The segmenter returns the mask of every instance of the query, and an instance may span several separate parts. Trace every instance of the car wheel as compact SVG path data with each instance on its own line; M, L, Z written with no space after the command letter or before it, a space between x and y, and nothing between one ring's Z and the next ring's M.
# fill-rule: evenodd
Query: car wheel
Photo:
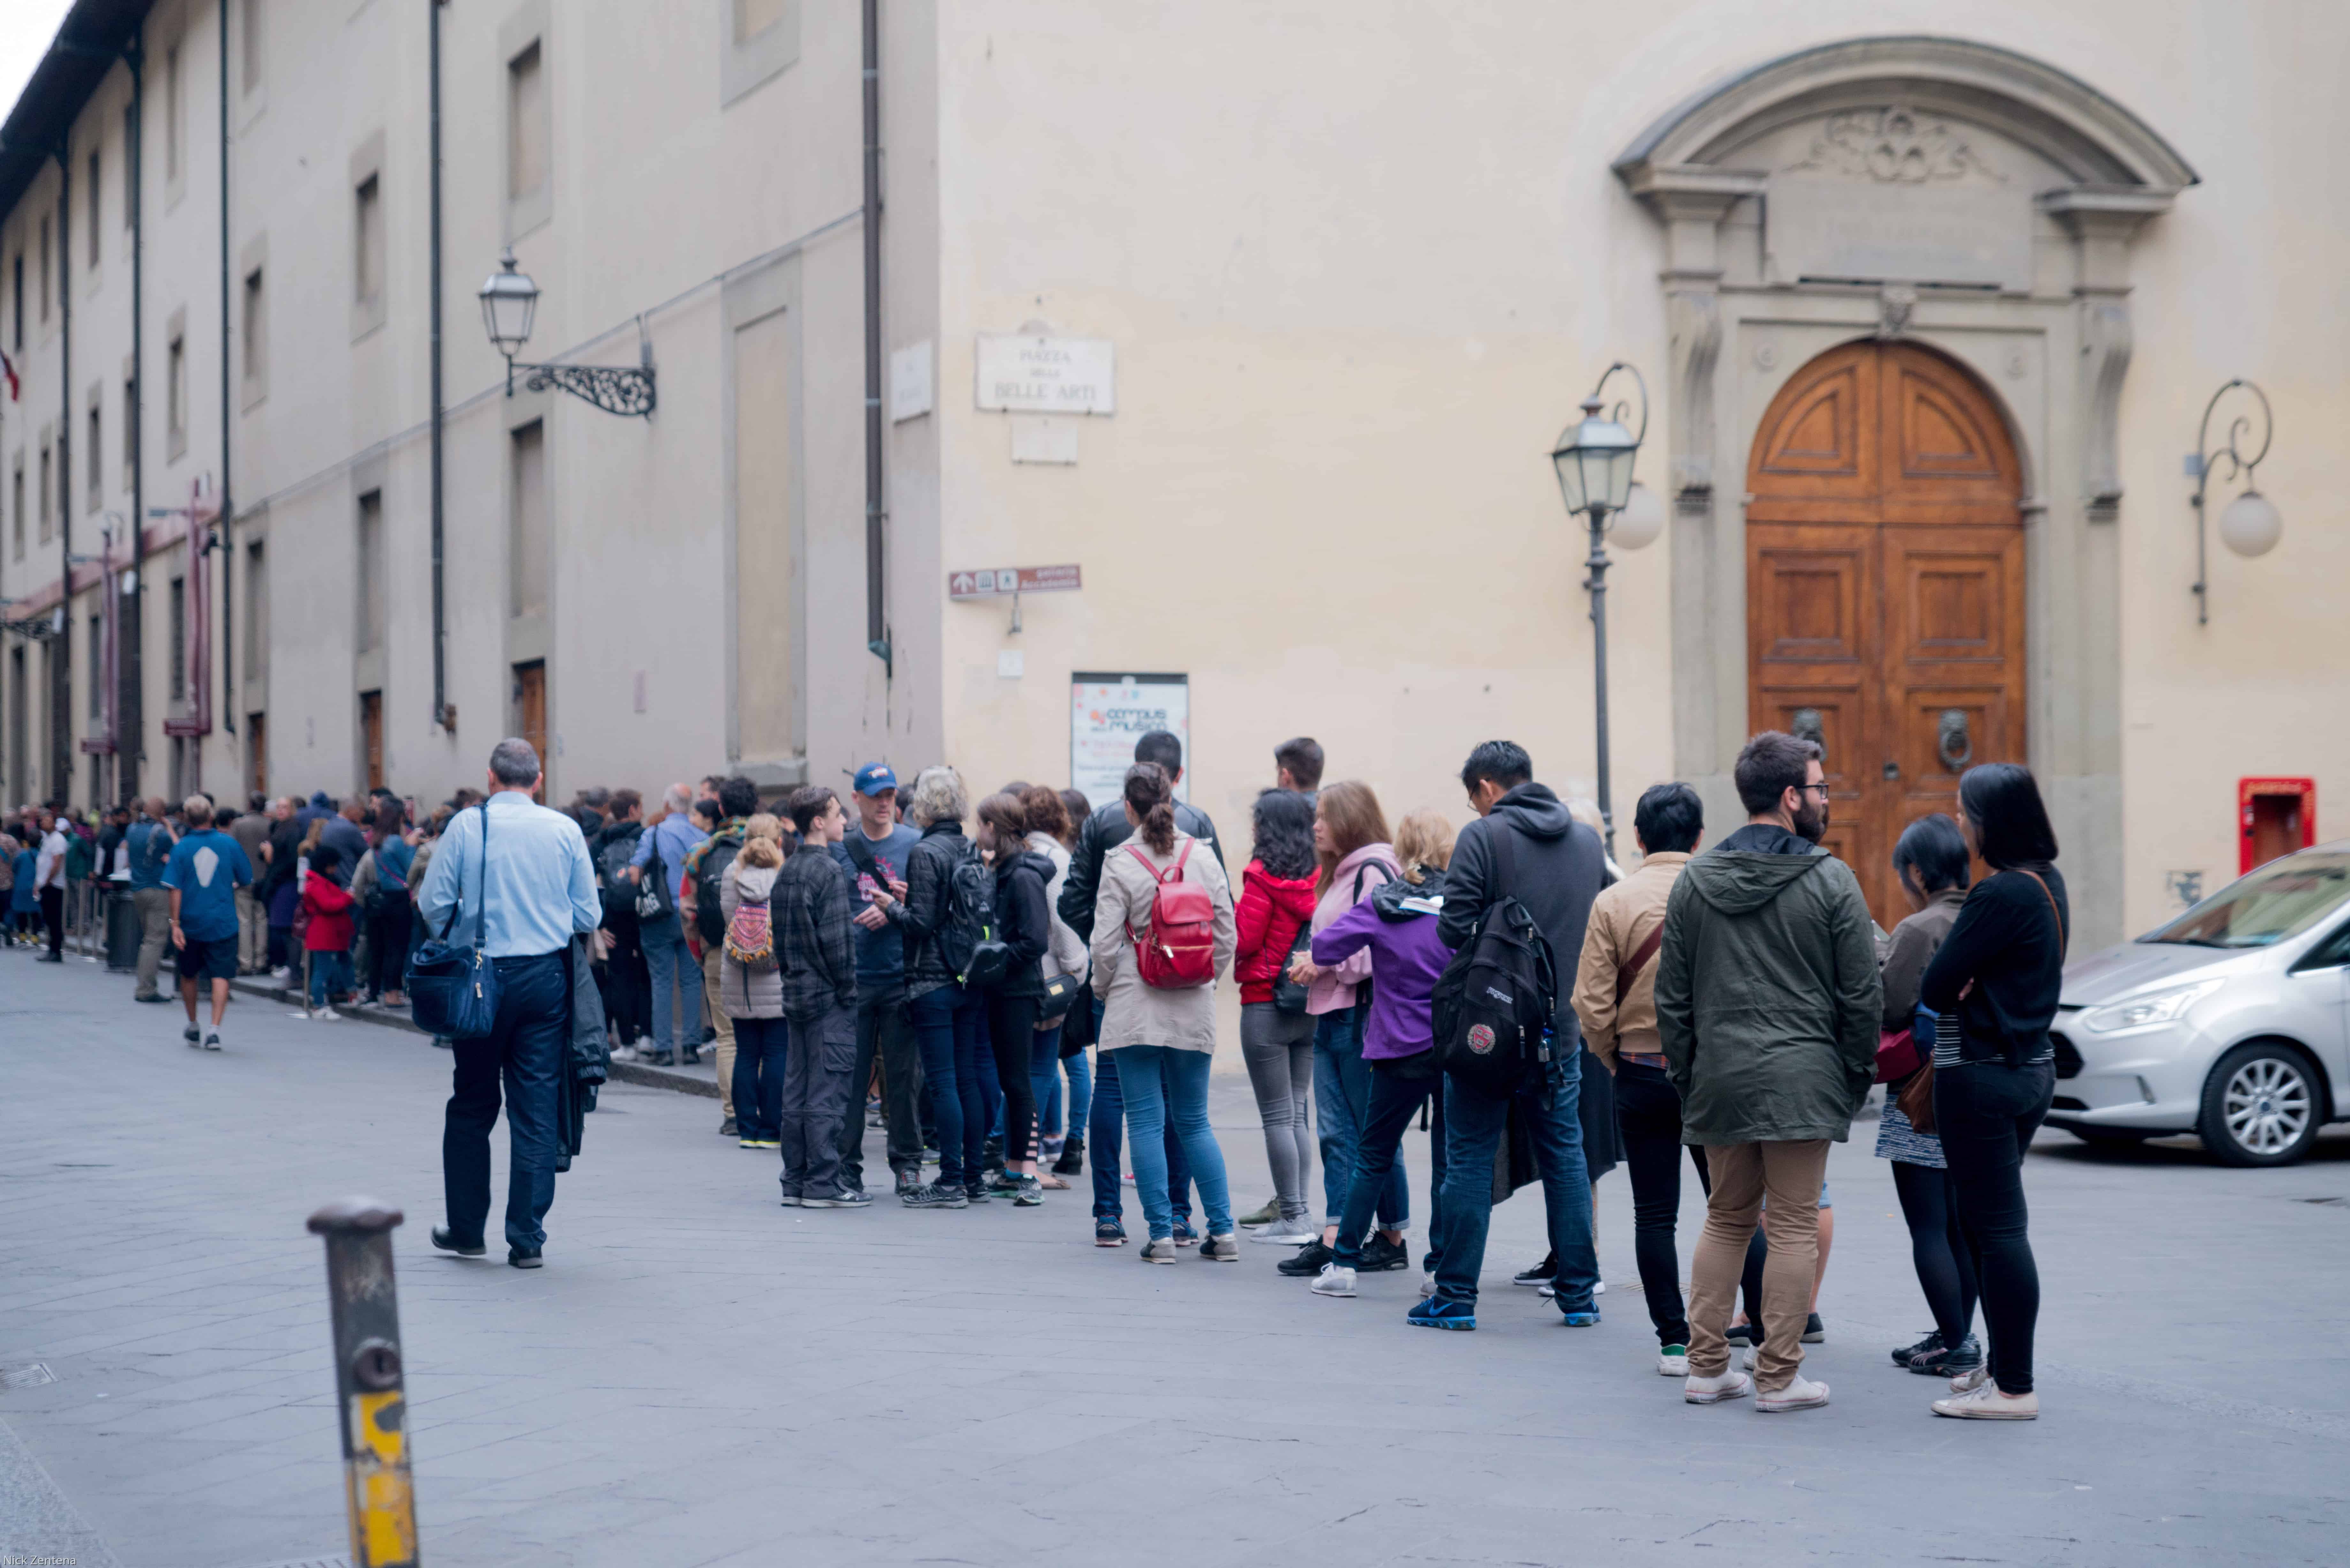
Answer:
M2320 1123L2321 1091L2310 1062L2289 1044L2256 1042L2236 1047L2222 1056L2208 1078L2197 1130L2207 1149L2222 1163L2239 1167L2280 1166L2302 1158L2314 1140Z
M2072 1126L2064 1129L2092 1147L2117 1152L2138 1147L2152 1135L2147 1132L2105 1127Z

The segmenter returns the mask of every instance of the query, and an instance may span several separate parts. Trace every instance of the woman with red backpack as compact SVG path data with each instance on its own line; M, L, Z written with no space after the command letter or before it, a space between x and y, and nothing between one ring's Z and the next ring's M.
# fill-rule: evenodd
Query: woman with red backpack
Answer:
M1254 1241L1303 1246L1318 1240L1306 1188L1314 1164L1308 1106L1313 1080L1315 1019L1306 1009L1305 988L1285 981L1284 971L1315 915L1317 859L1314 838L1315 805L1305 794L1276 788L1261 792L1253 809L1253 857L1243 873L1243 891L1236 909L1237 942L1234 977L1241 986L1243 1054L1255 1094L1275 1189L1275 1217L1250 1232Z
M1201 1255L1218 1262L1237 1262L1238 1254L1223 1160L1207 1118L1207 1086L1215 1038L1213 981L1231 968L1237 938L1230 888L1216 857L1175 826L1173 784L1157 763L1138 763L1124 776L1123 806L1136 835L1104 858L1096 905L1092 952L1094 983L1105 1004L1097 1048L1115 1054L1128 1116L1128 1142L1151 1238L1140 1254L1146 1262L1171 1264L1177 1260L1163 1138L1170 1121L1201 1195L1210 1236Z
M789 1036L771 898L784 861L782 821L772 813L759 812L747 820L743 846L724 869L720 898L726 927L720 970L718 1006L733 1023L736 1047L730 1086L741 1148L780 1149L784 1088Z

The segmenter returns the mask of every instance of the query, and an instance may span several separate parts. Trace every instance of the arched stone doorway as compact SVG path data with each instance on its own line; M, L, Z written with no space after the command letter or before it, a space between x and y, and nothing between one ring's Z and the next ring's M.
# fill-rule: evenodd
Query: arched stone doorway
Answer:
M1823 744L1833 806L1829 845L1856 869L1877 919L1887 928L1908 911L1888 866L1898 835L1919 815L1954 811L1959 773L1977 762L2026 760L2025 560L2022 475L2004 416L1988 390L1956 363L1914 342L1860 341L1827 350L1794 372L1760 419L1746 476L1748 727L1808 733Z

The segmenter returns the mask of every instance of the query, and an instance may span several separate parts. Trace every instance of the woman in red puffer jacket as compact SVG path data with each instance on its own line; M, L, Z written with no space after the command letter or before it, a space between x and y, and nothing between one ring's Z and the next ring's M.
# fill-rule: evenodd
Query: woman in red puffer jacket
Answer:
M1315 1020L1302 1008L1286 1012L1274 1001L1275 988L1301 932L1309 926L1315 909L1315 887L1318 867L1313 838L1314 811L1310 796L1272 788L1258 795L1253 813L1254 855L1243 874L1243 890L1236 907L1237 943L1234 973L1241 986L1243 1054L1255 1092L1275 1189L1276 1217L1250 1233L1259 1242L1302 1245L1320 1238L1307 1210L1314 1137L1307 1118Z

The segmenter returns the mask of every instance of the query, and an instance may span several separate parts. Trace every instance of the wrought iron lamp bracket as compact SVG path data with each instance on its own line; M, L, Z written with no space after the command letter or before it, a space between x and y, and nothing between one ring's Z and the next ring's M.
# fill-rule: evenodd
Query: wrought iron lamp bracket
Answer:
M2248 489L2254 487L2255 471L2268 452L2273 435L2272 413L2263 390L2249 379L2234 378L2222 384L2209 401L2199 425L2196 458L2195 490L2191 502L2197 519L2198 577L2191 590L2198 601L2198 624L2208 624L2208 567L2206 555L2206 503L2213 467L2224 458L2228 465L2224 479L2230 483L2241 473ZM2215 450L2210 434L2214 412L2229 392L2240 389L2250 392L2258 404L2261 439L2258 449L2246 457L2244 451L2253 424L2249 411L2234 415L2227 425L2223 442Z

